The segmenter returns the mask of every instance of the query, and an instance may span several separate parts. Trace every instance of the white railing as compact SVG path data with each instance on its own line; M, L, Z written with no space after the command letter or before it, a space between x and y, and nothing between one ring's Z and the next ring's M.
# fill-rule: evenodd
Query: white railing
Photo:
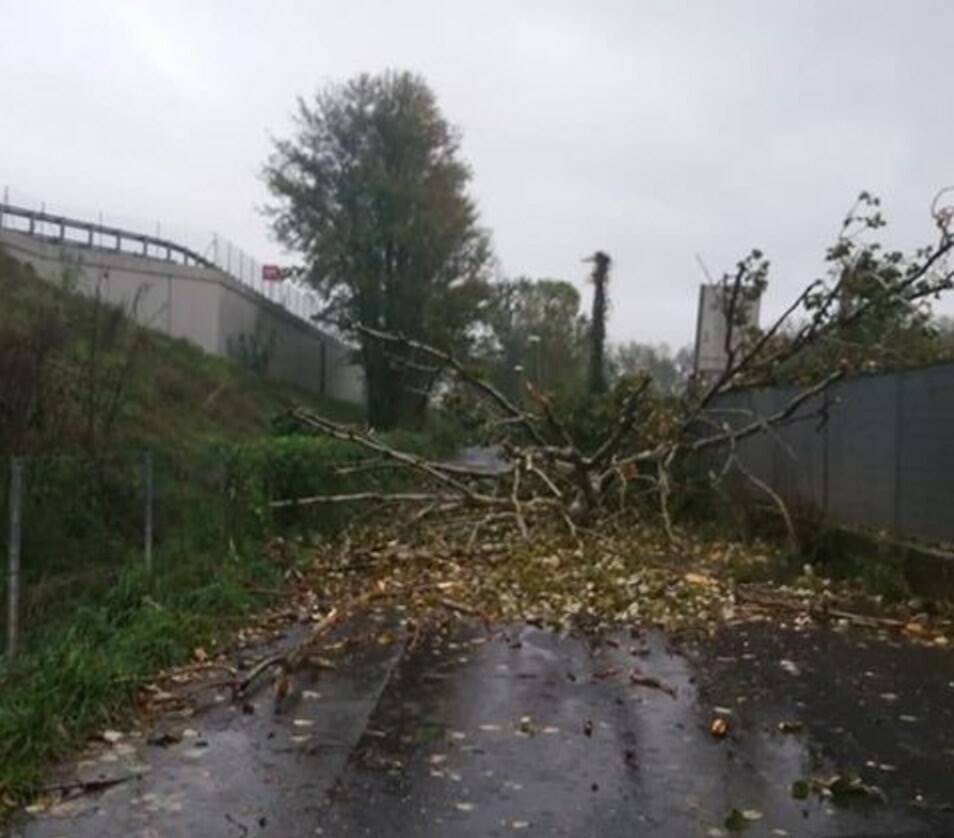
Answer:
M286 277L279 280L265 280L262 274L262 263L217 233L202 234L187 228L124 218L120 215L86 211L64 205L51 204L5 186L0 204L0 229L7 229L77 246L111 250L152 259L162 259L217 268L257 294L282 307L297 317L312 324L322 307L318 293L302 281Z

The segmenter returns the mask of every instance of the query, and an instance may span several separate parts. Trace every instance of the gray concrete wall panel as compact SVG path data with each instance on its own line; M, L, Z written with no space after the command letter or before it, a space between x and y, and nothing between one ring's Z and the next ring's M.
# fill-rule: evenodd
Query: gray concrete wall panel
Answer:
M133 311L138 322L178 338L183 338L212 354L234 358L240 337L275 335L266 375L312 392L363 405L365 400L363 372L350 348L216 269L184 265L130 254L47 241L11 230L0 230L0 244L15 258L31 265L39 277L57 282L71 266L80 292L91 295L98 291L104 299Z

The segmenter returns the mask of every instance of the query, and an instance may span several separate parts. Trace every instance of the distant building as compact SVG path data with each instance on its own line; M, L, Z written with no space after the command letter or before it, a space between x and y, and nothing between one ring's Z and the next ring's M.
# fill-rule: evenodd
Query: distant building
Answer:
M727 303L722 284L701 284L699 296L693 370L694 378L698 381L720 374L725 370L727 362L726 344L727 324ZM760 299L739 302L744 313L743 326L736 325L733 330L732 347L737 347L745 328L758 327L760 308Z

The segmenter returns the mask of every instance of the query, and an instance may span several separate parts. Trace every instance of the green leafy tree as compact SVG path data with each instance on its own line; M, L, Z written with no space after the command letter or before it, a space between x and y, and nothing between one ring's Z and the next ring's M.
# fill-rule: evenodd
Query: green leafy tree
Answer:
M806 295L805 304L809 317L827 316L829 325L818 338L779 367L778 379L803 383L816 381L838 368L848 373L886 371L918 366L946 358L949 352L931 310L930 300L952 285L946 260L936 260L932 248L923 248L911 254L885 249L881 243L867 237L886 225L880 210L880 199L864 191L843 223L841 235L827 251L828 280ZM794 326L780 333L780 343L796 343L801 326Z
M655 345L632 341L614 346L610 349L609 367L614 380L626 376L634 377L645 373L651 377L655 390L662 395L678 395L685 391L692 369L693 360L691 347L685 345L674 354L667 343Z
M951 358L954 354L954 317L943 315L937 317L932 324L942 348L942 351L945 358Z
M409 358L400 358L364 333L361 327L398 333L458 352L467 350L482 302L488 293L487 274L491 253L488 235L479 227L476 206L467 192L472 172L460 158L460 135L444 120L433 93L422 78L406 72L389 72L376 76L364 75L320 91L311 101L299 100L296 135L276 142L263 174L276 203L270 209L275 233L282 243L305 256L309 279L327 301L322 319L337 325L358 342L367 382L369 420L377 428L416 424L422 419L435 378Z
M519 401L525 381L544 393L564 393L582 389L586 357L587 322L580 312L581 299L578 290L568 282L552 279L533 280L524 277L496 283L493 288L493 295L486 311L487 329L481 355L491 381L511 398Z

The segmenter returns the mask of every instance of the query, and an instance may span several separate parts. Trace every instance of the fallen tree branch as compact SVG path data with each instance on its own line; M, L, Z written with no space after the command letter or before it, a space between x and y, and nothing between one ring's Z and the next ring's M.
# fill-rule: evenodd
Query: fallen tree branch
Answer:
M643 675L635 671L631 673L629 680L634 685L662 691L674 699L677 697L676 690L656 677Z
M470 371L457 359L447 352L401 335L380 331L360 324L357 328L361 334L384 343L403 346L416 351L433 359L443 366L452 368L460 379L467 382L479 392L485 395L503 411L506 416L524 428L533 440L541 445L546 446L547 442L529 414L517 407L499 390L482 377Z
M944 258L954 251L954 210L940 207L940 194L930 209L941 236L935 246L922 249L905 261L903 254L882 252L878 243L859 243L862 232L882 226L876 199L863 192L847 218L829 255L830 277L809 283L764 331L748 325L748 306L765 291L769 261L755 249L723 277L720 288L726 326L721 343L726 365L712 380L678 398L650 389L651 378L622 378L612 396L586 405L578 424L576 406L562 414L554 397L525 381L528 404L518 403L453 354L407 336L359 324L352 326L367 346L373 340L395 366L436 378L446 372L478 396L473 418L508 459L505 468L489 469L441 463L393 447L370 431L361 431L301 409L292 414L303 424L333 438L354 443L376 457L371 463L345 466L338 472L347 475L392 465L414 471L428 483L422 488L391 493L368 491L272 501L272 507L375 501L416 503L426 507L421 519L438 510L482 513L470 532L473 541L484 526L497 521L512 522L527 539L531 527L549 516L530 516L534 510L546 511L576 534L577 525L602 521L622 510L645 511L644 497L651 497L670 541L675 541L678 493L694 485L692 460L713 450L731 449L758 433L773 435L786 446L778 430L817 417L827 418L831 400L819 398L844 376L847 364L836 363L823 378L795 393L781 408L768 415L718 407L718 398L754 383L770 382L803 356L799 353L828 337L842 337L841 329L893 306L904 314L918 300L952 287L954 276ZM780 510L791 548L797 547L796 523L775 485L755 475L736 457L740 473ZM728 469L713 474L713 483L726 478ZM652 409L642 409L651 398Z
M366 501L426 503L436 503L441 504L460 501L460 496L451 494L440 494L420 492L391 493L374 491L332 495L320 495L300 498L284 499L270 502L269 506L273 508L280 508L297 507L320 504L329 504L354 503Z
M816 619L823 621L834 619L843 619L858 625L873 628L886 628L902 630L908 625L907 621L901 619L862 614L844 609L825 606L821 607L813 603L796 599L787 599L776 597L766 597L747 591L742 585L736 588L736 597L742 602L768 609L778 609L807 614Z
M78 791L83 794L99 792L123 783L140 778L140 774L133 773L113 778L99 778L87 780L76 780L44 785L39 788L40 794L70 793Z

